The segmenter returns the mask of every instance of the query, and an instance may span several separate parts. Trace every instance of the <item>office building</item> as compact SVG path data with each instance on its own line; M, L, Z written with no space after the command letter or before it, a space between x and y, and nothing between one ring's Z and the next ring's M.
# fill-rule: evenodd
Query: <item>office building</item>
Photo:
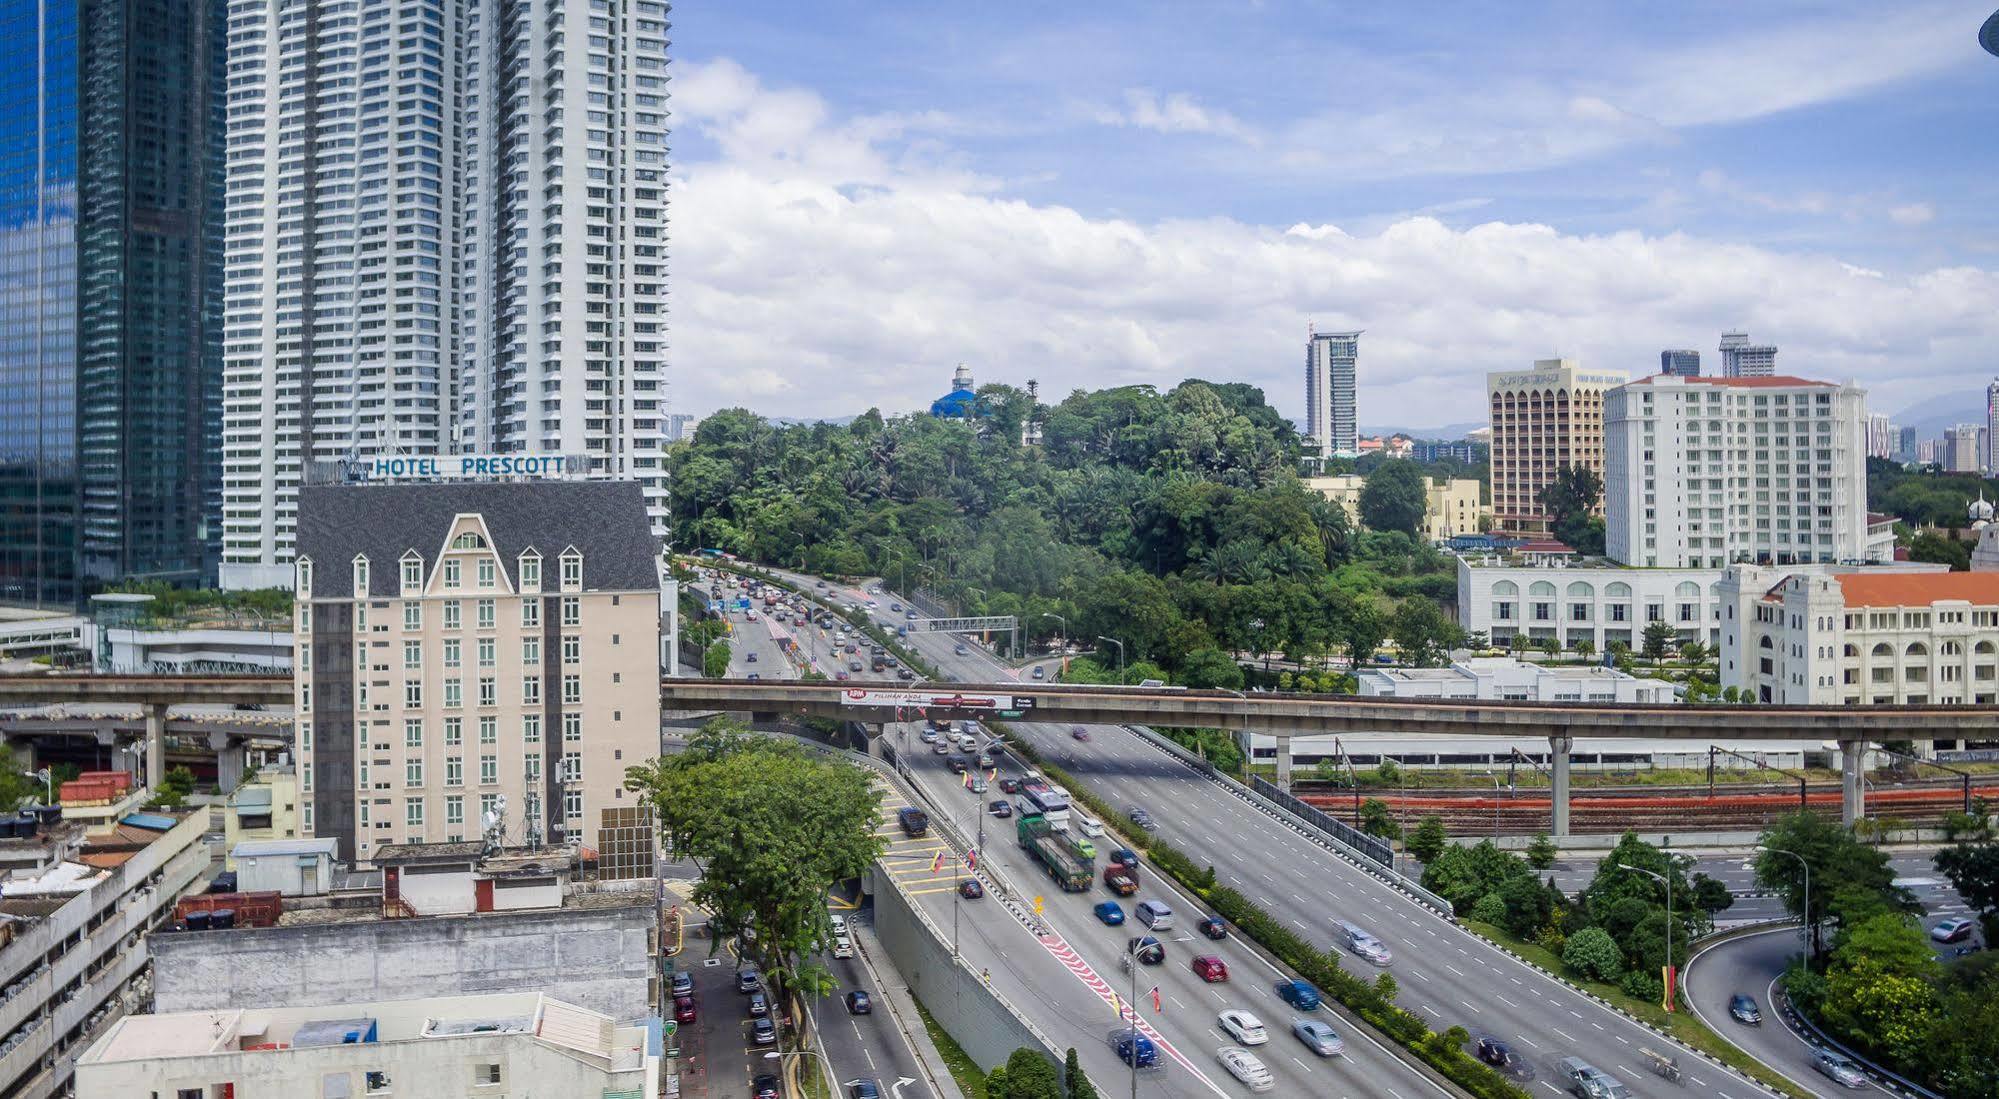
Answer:
M74 1086L73 1067L78 1053L147 998L152 929L174 911L178 898L197 883L210 864L210 851L202 839L208 824L208 812L142 811L151 790L132 791L87 821L72 820L75 811L65 806L63 819L37 826L29 819L27 836L0 837L0 868L7 880L0 902L0 1032L0 1093L15 1099L145 1093L101 1092Z
M1656 376L1613 389L1606 398L1605 514L1607 555L1617 562L1642 567L1716 568L1742 561L1776 563L1879 561L1892 555L1892 541L1874 537L1865 503L1864 392L1856 387L1781 376L1701 378Z
M1899 445L1899 430L1888 416L1880 414L1868 414L1866 426L1866 457L1888 459L1893 458Z
M1984 469L1988 474L1999 473L1999 379L1995 379L1986 389L1986 399Z
M701 418L691 414L677 413L666 416L665 441L671 443L692 441Z
M1475 534L1490 523L1491 509L1482 501L1483 483L1477 479L1459 478L1424 478L1426 489L1426 509L1418 532L1425 541L1436 542L1463 535ZM1304 483L1306 488L1342 506L1352 524L1361 526L1360 498L1367 479L1362 475L1348 474L1307 478Z
M1938 459L1943 465L1946 472L1959 472L1976 473L1982 470L1983 449L1982 442L1984 428L1978 424L1967 423L1955 425L1947 430Z
M294 657L301 836L337 837L342 858L369 864L384 845L474 841L497 824L514 843L588 844L600 852L622 851L634 830L650 837L649 815L623 784L625 769L658 753L663 567L659 540L651 535L642 486L631 482L552 482L312 486L301 489ZM612 876L650 876L649 846L636 865L605 869Z
M172 0L106 5L21 0L0 15L0 107L11 135L0 152L0 280L8 289L0 298L0 602L51 608L73 607L90 588L128 576L197 583L207 571L216 480L212 461L219 362L216 357L221 133L217 126L225 12L222 0Z
M557 0L447 8L438 0L390 0L361 6L252 0L232 9L225 318L224 587L282 586L291 580L299 488L311 464L384 454L521 453L581 455L588 476L640 481L656 528L666 516L661 420L665 340L666 2L633 0L617 19Z
M1869 704L1990 704L1999 699L1999 572L1973 572L1800 574L1738 566L1727 571L1720 588L1724 607L1720 671L1723 683L1752 691L1759 701L1780 704L1860 705Z
M1539 501L1539 494L1561 468L1580 466L1603 475L1603 394L1628 380L1625 371L1584 370L1572 359L1537 360L1532 371L1491 373L1486 380L1491 421L1491 500L1498 529L1524 535L1547 534L1549 521Z
M1752 345L1746 332L1732 331L1722 333L1719 351L1723 358L1723 377L1766 377L1776 375L1777 348L1773 345Z
M433 1099L467 1099L503 1095L648 1097L660 1094L660 1037L656 1026L620 1026L610 1017L532 991L311 1006L208 1010L131 1016L119 1021L78 1060L79 1094L94 1096L175 1096L179 1099L277 1099L415 1095Z
M1911 425L1898 428L1895 458L1904 463L1912 463L1918 461L1918 430Z
M1357 345L1361 331L1311 333L1308 343L1305 377L1306 405L1306 443L1321 456L1352 456L1359 453L1356 381Z
M1701 375L1700 353L1693 349L1669 349L1661 352L1661 374L1692 377Z
M1454 441L1420 440L1412 442L1409 457L1418 462L1429 463L1452 461L1468 466L1477 465L1486 461L1489 456L1489 444L1468 439Z

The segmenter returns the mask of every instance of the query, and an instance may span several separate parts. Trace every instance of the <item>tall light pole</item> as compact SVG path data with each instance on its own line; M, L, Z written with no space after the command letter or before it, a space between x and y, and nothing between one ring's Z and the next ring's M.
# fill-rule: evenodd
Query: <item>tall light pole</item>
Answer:
M1486 773L1494 782L1495 795L1493 815L1493 841L1495 848L1498 844L1500 827L1500 798L1501 786L1499 776L1495 770L1490 770Z
M778 1060L781 1066L784 1057L814 1056L820 1060L828 1082L829 1093L837 1092L838 1086L829 1060L822 1054L816 1051L802 1048L794 1051L772 1051L764 1054L765 1060Z
M1673 976L1675 972L1672 950L1673 909L1672 900L1672 885L1670 875L1664 875L1644 868L1618 862L1618 869L1640 873L1661 882L1665 888L1667 921L1666 938L1666 968L1668 976L1666 983L1665 1009L1671 1013L1674 998ZM1672 855L1667 853L1668 869L1672 869Z
M1756 849L1760 851L1780 854L1796 859L1803 868L1804 880L1801 909L1801 918L1804 947L1804 961L1809 968L1813 953L1812 925L1809 916L1809 881L1810 871L1809 862L1802 854L1788 850L1759 844ZM1995 15L1995 22L1999 22L1999 15ZM1994 25L1988 22L1988 27Z
M1137 955L1145 936L1139 936L1127 950L1125 961L1128 974L1128 988L1127 1007L1131 1020L1128 1032L1127 1059L1130 1072L1130 1092L1132 1099L1137 1098L1137 1084L1138 1054L1136 1025L1137 1017L1137 1006L1135 998L1136 973L1139 963Z
M1117 646L1119 653L1119 667L1120 683L1123 682L1125 666L1125 648L1124 643L1115 638L1099 635L1096 640L1108 642Z
M1064 616L1050 612L1043 612L1040 617L1047 618L1053 618L1062 624L1058 642L1061 654L1061 670L1064 675L1068 669L1068 656L1066 639L1067 623Z

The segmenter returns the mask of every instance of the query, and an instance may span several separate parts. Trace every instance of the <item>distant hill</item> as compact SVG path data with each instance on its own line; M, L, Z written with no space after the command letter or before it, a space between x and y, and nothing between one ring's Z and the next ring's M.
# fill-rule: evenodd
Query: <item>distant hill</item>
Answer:
M1985 418L1985 396L1982 389L1941 395L1921 402L1894 415L1893 420L1899 427L1916 427L1919 439L1941 438L1951 426L1964 423L1983 423Z
M823 423L835 426L846 426L858 417L854 413L839 417L824 417L807 419L786 417L767 417L768 422L776 425L787 426L806 426Z
M1433 427L1362 425L1359 433L1367 436L1400 434L1416 439L1453 441L1465 438L1470 431L1489 426L1483 421L1477 422L1456 423Z

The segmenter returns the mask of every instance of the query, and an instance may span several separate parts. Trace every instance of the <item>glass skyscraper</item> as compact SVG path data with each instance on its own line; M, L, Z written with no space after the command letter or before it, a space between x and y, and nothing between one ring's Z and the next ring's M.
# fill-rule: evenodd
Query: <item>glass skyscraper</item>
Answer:
M225 29L223 0L4 0L0 10L0 315L0 602L63 608L107 581L134 576L196 583L212 572L217 539L220 354L221 84Z

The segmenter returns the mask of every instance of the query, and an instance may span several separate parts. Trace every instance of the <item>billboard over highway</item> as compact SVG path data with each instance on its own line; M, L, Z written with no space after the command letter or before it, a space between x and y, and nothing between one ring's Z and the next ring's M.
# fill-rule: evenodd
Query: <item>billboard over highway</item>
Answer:
M1032 709L1034 698L944 690L892 690L861 688L851 688L843 691L843 698L849 705L904 709L974 710L979 711L1018 711Z

